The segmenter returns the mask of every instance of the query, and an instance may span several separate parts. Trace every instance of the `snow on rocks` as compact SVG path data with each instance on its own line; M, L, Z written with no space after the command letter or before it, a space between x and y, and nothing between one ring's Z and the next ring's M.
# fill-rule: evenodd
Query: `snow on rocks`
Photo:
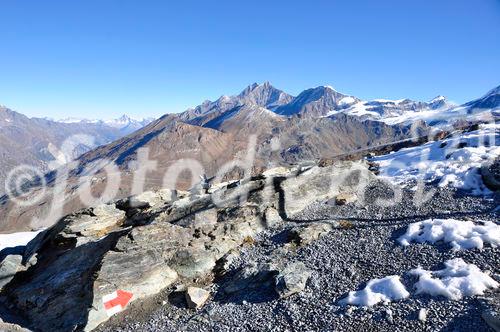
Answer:
M376 157L372 161L378 163L380 168L380 175L398 184L403 184L411 180L421 179L425 182L437 182L440 187L449 186L469 191L474 195L480 195L490 193L489 189L483 183L480 170L483 164L490 162L500 155L500 136L497 132L500 127L499 124L481 125L480 130L460 134L459 136L440 141L430 142L420 146L402 149L393 153Z
M419 279L415 286L417 293L425 293L435 297L440 295L452 300L459 300L466 296L483 295L486 290L490 288L496 288L500 285L487 274L481 271L476 265L467 263L460 258L445 261L445 269L434 271L429 271L419 268L410 271L411 274L417 275Z
M347 97L343 97L338 103L339 106L345 106L354 104L356 101L356 99L355 98L350 96L345 96Z
M454 250L460 250L476 248L482 249L485 243L489 243L492 247L496 247L500 245L500 226L490 221L482 221L483 225L478 225L470 221L463 221L452 219L430 219L413 223L409 225L405 234L401 236L398 240L403 246L408 246L411 242L424 243L424 242L435 243L439 241L443 241L450 244Z
M443 296L452 300L459 300L465 297L477 295L483 295L486 290L496 288L500 285L486 273L481 271L476 265L467 263L460 258L445 261L445 269L434 271L428 271L421 268L414 269L408 272L418 277L418 281L414 284L415 294L419 294L424 293L433 296ZM359 306L370 307L381 302L385 303L410 297L410 294L400 280L400 276L392 275L379 279L372 279L367 283L365 288L359 291L353 291L349 292L348 296L338 302L343 305L349 304ZM425 320L427 316L426 310L422 309L418 315L420 320Z
M0 234L0 291L11 281L18 272L26 270L28 266L22 266L22 253L25 246L40 232L17 232L19 233L4 234ZM32 261L36 262L36 258ZM4 331L1 328L0 331Z
M339 303L344 305L349 304L360 306L372 306L380 302L389 302L410 297L410 294L400 280L400 276L392 275L394 276L389 276L379 279L373 279L368 282L365 288L359 291L351 291L346 298L342 299Z
M37 232L20 232L8 234L0 234L0 251L1 251L7 248L12 248L20 246L24 246L34 238L40 231L35 231Z

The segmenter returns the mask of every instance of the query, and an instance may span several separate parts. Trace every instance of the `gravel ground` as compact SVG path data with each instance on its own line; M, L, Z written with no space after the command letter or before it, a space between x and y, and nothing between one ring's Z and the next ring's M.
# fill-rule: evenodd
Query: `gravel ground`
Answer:
M500 282L500 248L485 247L482 251L476 249L458 252L452 252L447 244L413 244L408 247L401 247L395 240L405 232L408 223L431 218L452 218L464 220L490 220L498 222L498 212L493 212L500 204L500 196L486 198L468 196L451 189L439 189L432 199L420 207L413 206L413 192L405 192L401 203L385 208L371 204L376 197L381 197L391 191L379 184L366 194L367 205L361 208L351 204L339 207L328 204L318 204L311 206L298 217L299 223L286 222L278 228L261 233L253 244L247 245L241 249L239 255L231 264L228 273L211 284L204 285L212 292L213 298L199 311L186 309L182 294L168 290L154 298L139 304L133 303L127 310L126 315L118 315L100 327L98 331L361 331L491 331L480 316L484 310L494 308L498 313L500 306L500 290L488 291L485 296L475 296L456 301L450 301L443 297L430 297L426 295L416 295L411 286L416 280L405 272L418 266L428 269L441 269L444 261L458 257L475 264L482 270L490 270L494 279ZM298 261L303 262L313 272L304 291L285 299L279 299L268 284L231 296L226 296L222 290L232 279L238 269L253 263L258 264L271 263L282 265ZM400 275L404 284L411 294L410 298L385 305L379 304L369 308L338 305L338 301L350 291L361 289L369 279L385 277L389 275ZM345 228L338 228L316 241L304 247L295 247L287 243L287 229L295 225L319 221L332 221L341 219L350 221ZM418 311L423 308L427 310L427 321L418 321Z

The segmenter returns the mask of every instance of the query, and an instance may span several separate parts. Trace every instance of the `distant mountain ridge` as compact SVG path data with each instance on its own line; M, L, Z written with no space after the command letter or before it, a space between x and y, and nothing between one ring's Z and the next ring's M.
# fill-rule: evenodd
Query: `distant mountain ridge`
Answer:
M473 105L466 104L459 106L452 104L443 95L426 102L407 99L395 100L377 99L365 102L360 98L339 92L329 86L321 86L305 90L295 97L275 87L268 82L260 84L254 83L248 86L239 94L232 96L222 96L215 101L205 101L200 105L179 114L166 115L127 137L86 155L82 159L95 160L100 154L119 161L132 160L138 147L149 147L159 159L159 164L167 164L175 159L193 158L201 161L204 166L208 165L208 172L212 174L220 163L239 155L245 149L251 135L257 136L257 156L256 167L265 167L265 163L292 163L334 155L379 144L383 144L410 137L410 125L418 124L424 133L430 125L453 123L459 117L474 116L475 112L481 113L485 109L474 108L481 102L487 102L494 108L500 106L496 97L500 88L493 89ZM217 144L224 147L225 153L214 156L209 145L204 145L204 150L198 145L201 140L217 136ZM280 144L279 151L272 151L271 140L278 140ZM189 132L189 137L183 138L178 132Z
M100 125L107 126L118 129L124 135L129 134L147 125L156 119L150 117L139 119L135 119L125 114L120 117L116 119L111 119L107 120L97 119L73 118L68 118L57 120L51 120L59 123L86 124L95 124Z
M315 116L317 117L327 115L332 110L339 110L344 107L346 98L349 98L349 102L354 102L359 101L359 99L339 93L331 87L327 86L321 86L306 90L301 93L296 97L292 99L290 103L281 106L276 109L276 113L288 116L296 114L306 114L309 116Z
M367 120L380 121L391 125L398 124L410 124L415 121L421 120L433 124L454 121L465 113L470 115L498 108L500 104L500 87L493 89L479 99L460 105L453 104L445 97L440 95L428 101L415 101L410 99L390 100L385 99L363 100L355 96L339 92L330 86L320 86L305 90L295 97L273 86L268 82L261 84L254 83L245 88L240 94L233 96L222 96L214 102L206 101L196 107L179 114L181 120L190 123L199 125L209 119L216 118L227 112L234 113L237 107L253 105L264 108L282 117L291 117L295 116L315 118L332 116L341 113L357 117L361 120Z
M245 88L241 93L235 96L222 96L214 102L208 100L193 109L189 109L178 116L185 121L189 121L198 117L207 116L212 113L217 112L223 112L242 105L249 104L255 105L266 108L270 110L274 110L280 106L284 105L293 100L292 96L272 86L268 81L262 84L254 83Z
M445 97L439 96L427 102L415 101L408 99L394 100L378 99L366 101L348 94L341 93L328 86L322 86L306 90L295 97L266 83L252 84L235 96L223 96L215 101L205 101L201 105L178 114L167 114L132 133L84 153L78 158L79 166L70 172L68 192L74 194L79 185L82 170L97 160L104 160L115 163L121 172L120 198L128 195L134 182L133 170L139 149L147 148L149 159L157 161L157 170L149 172L143 190L162 188L165 174L178 160L197 160L208 177L212 177L227 162L245 158L251 138L255 139L255 154L251 171L256 174L270 167L281 165L285 166L343 155L411 138L416 134L423 137L435 126L453 125L457 121L478 119L483 115L496 115L500 105L499 88L495 88L482 97L460 106L451 104ZM4 225L4 229L21 229L35 215L43 215L46 207L10 213L17 207L6 202L0 212L5 211L9 216ZM188 190L192 184L189 172L180 173L176 183L168 185ZM100 171L92 177L93 189L99 191L106 182L106 172ZM80 209L83 204L71 194L72 199L65 204L67 213ZM225 179L242 177L242 169L233 169ZM75 125L52 122L53 127ZM0 121L0 126L8 123Z
M70 121L55 121L44 118L30 118L0 105L0 194L4 191L4 181L8 173L18 165L28 165L33 166L44 172L48 171L48 163L55 159L51 152L49 146L60 149L63 142L68 138L74 135L87 135L92 137L93 141L80 142L75 148L74 154L66 157L75 158L81 154L99 146L113 141L133 132L151 122L149 119L142 122L135 121L125 116L113 121L92 121L88 120Z

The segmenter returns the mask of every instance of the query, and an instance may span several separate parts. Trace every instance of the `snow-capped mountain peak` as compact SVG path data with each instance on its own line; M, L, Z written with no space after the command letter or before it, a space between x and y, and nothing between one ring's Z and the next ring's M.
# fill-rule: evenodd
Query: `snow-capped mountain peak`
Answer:
M456 105L450 103L446 97L441 95L440 95L427 102L428 107L432 109L448 109Z
M338 91L336 90L335 89L335 88L329 85L325 85L323 86L322 87L322 88L334 91Z
M214 102L206 102L195 108L182 113L179 117L184 121L188 121L211 114L218 116L243 105L256 105L267 109L283 117L292 117L297 115L301 117L329 117L341 113L357 117L362 120L371 120L384 122L388 124L408 124L418 120L426 121L428 123L448 123L457 119L470 110L475 114L480 110L497 109L500 102L500 87L493 89L484 96L460 107L449 101L445 96L440 95L426 102L406 98L398 99L381 99L363 100L354 96L336 91L332 86L320 85L303 91L295 97L275 88L268 81L260 84L254 83L246 87L240 94L233 96L223 96Z
M120 117L116 119L107 120L103 120L103 123L113 127L120 127L129 125L132 122L137 121L141 121L139 120L134 120L130 117L129 116L124 114Z
M135 119L125 114L120 117L115 119L109 119L105 120L99 119L95 119L73 118L75 117L58 120L55 122L70 124L94 124L113 128L118 130L124 134L128 134L145 126L152 122L155 118L149 118Z
M429 104L439 102L445 101L448 99L445 96L439 95L438 96L434 98L428 102Z

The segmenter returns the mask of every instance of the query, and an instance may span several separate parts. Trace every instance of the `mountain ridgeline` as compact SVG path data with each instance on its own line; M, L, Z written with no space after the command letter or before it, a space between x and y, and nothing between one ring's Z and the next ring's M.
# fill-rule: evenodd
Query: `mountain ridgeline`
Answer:
M483 97L462 105L454 105L441 95L428 102L414 101L408 99L394 100L379 99L368 101L338 92L326 85L306 90L295 97L274 87L267 82L262 84L252 84L236 96L223 96L215 101L205 101L201 105L178 114L168 114L125 136L118 127L106 126L111 129L105 137L95 126L104 126L102 122L86 122L58 123L37 119L28 119L16 113L14 115L30 125L25 129L20 129L0 117L0 126L5 139L0 142L0 154L9 155L8 147L1 147L7 139L20 142L19 135L25 138L23 144L37 151L28 161L35 165L37 158L46 161L40 154L49 142L59 143L64 137L78 132L78 126L86 126L90 135L94 133L100 146L82 154L77 160L79 164L77 168L70 171L68 185L69 199L65 204L65 213L70 213L84 207L75 194L81 184L83 176L89 177L84 170L98 160L104 160L115 163L121 172L119 198L129 196L134 182L134 163L137 159L139 149L146 148L149 153L148 158L156 161L157 168L148 172L143 190L153 190L163 187L165 174L180 159L194 159L200 163L207 177L213 177L222 166L230 161L245 158L254 137L255 151L252 167L254 175L273 166L288 166L300 163L334 158L355 152L359 153L384 145L411 138L416 134L420 136L426 135L430 128L452 125L467 116L467 120L490 120L497 117L500 104L500 87L492 90ZM0 213L7 216L0 225L0 231L18 230L35 228L28 222L35 216L44 215L51 199L50 194L36 207L21 208L4 197ZM184 170L171 186L180 189L189 189L197 179ZM102 169L91 176L92 189L97 193L103 190L107 177L106 172ZM234 168L225 178L237 178L243 176L243 169ZM48 133L47 127L56 128L60 136L44 138ZM11 162L3 167L13 167L17 163ZM55 179L49 176L49 186Z
M26 165L34 167L42 172L49 171L49 162L54 161L59 152L66 152L61 150L63 143L71 137L75 137L71 143L72 153L64 156L63 160L58 160L59 165L66 160L75 158L84 153L97 147L114 141L137 130L153 120L147 120L137 121L124 116L116 120L108 121L79 120L71 119L56 121L44 118L30 118L0 105L0 194L4 189L4 181L9 172L19 165Z
M410 126L418 124L420 134L425 134L429 124L434 126L451 124L465 113L481 118L486 113L490 114L500 105L498 88L478 100L459 106L452 104L444 96L439 96L428 102L413 101L408 99L396 100L379 99L371 101L364 101L356 97L340 93L326 86L309 89L294 97L266 83L252 84L236 96L223 96L215 101L206 101L196 107L179 114L166 115L131 135L90 152L81 158L83 163L104 156L117 162L120 167L126 167L126 162L134 159L137 148L146 147L150 149L150 158L158 161L164 167L181 158L193 158L201 162L209 176L223 163L241 155L247 149L250 135L256 135L257 141L255 168L262 169L271 164L290 164L333 156L409 138L412 134Z

